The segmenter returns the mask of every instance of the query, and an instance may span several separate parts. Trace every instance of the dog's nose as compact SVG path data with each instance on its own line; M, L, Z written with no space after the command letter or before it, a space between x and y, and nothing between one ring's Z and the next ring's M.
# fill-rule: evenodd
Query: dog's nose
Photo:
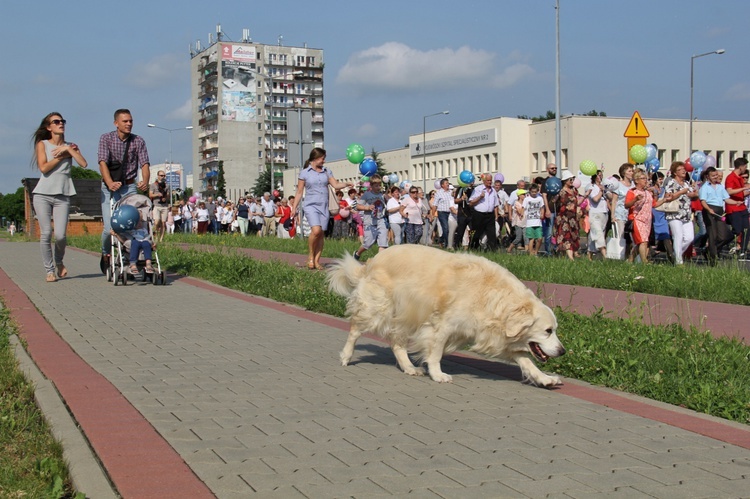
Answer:
M566 349L565 348L561 346L558 352L558 356L560 356L565 355L566 351Z

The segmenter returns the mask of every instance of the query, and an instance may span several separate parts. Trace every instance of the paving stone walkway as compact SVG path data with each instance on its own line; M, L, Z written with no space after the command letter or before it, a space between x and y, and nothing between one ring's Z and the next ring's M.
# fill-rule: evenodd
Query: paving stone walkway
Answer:
M122 497L367 497L390 496L431 497L748 497L750 493L750 428L569 380L561 390L545 390L515 382L516 369L460 354L444 362L455 383L445 385L399 373L389 347L372 338L361 339L350 367L338 366L338 353L345 339L346 322L187 278L173 279L167 287L140 283L116 288L98 272L98 257L71 249L66 258L71 277L56 283L45 283L37 243L0 243L0 291L29 345L30 356L55 385Z

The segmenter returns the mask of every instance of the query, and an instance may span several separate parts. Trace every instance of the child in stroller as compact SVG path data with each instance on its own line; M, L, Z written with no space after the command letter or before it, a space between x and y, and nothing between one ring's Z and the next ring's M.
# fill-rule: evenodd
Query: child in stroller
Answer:
M154 271L151 260L152 256L152 244L148 230L138 226L136 229L119 234L113 230L110 232L125 248L129 255L129 272L134 275L140 273L137 265L139 253L143 252L143 258L145 261L145 272L152 275Z
M152 258L155 248L152 231L152 222L150 218L151 201L144 196L137 194L132 194L121 199L117 208L113 210L112 227L110 233L117 250L117 257L113 259L113 263L124 266L126 254L129 265L129 273L135 275L139 273L139 258L142 254L141 261L145 260L144 273L149 274L154 274L155 270L152 264Z

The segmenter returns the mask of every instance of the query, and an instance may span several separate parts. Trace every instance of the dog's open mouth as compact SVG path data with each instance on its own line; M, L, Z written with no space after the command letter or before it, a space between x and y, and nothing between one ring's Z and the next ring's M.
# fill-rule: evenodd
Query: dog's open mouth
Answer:
M549 356L544 353L541 347L538 343L534 342L530 342L529 347L530 351L535 358L542 363L546 363L549 358Z

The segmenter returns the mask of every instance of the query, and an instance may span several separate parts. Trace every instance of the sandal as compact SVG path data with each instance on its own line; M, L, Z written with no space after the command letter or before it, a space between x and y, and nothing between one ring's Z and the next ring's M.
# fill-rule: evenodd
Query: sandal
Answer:
M57 274L59 278L65 278L68 274L67 268L62 264L58 264L60 265L57 265Z
M129 270L130 273L132 274L136 274L139 272L137 266L138 265L130 265Z
M56 282L57 280L56 276L55 276L54 272L48 272L46 276L46 282Z
M310 259L309 261L308 259L307 265L308 269L313 270L317 269L312 259Z
M317 263L319 264L315 264L314 269L317 270L325 270L325 266L321 264Z
M149 265L145 267L145 272L148 274L152 274L155 272L154 268L150 265Z

